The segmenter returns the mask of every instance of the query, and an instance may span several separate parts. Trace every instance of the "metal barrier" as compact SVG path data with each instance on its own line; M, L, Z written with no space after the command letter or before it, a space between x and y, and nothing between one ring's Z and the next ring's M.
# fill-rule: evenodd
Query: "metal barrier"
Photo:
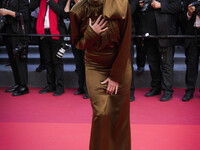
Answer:
M132 35L133 40L135 38L152 38L161 39L176 38L200 38L200 35L151 35L145 36L147 35ZM42 37L40 36L45 37L71 37L71 35L67 34L69 35L65 34L67 35L49 35L43 34L45 35L41 34L24 34L26 35L22 34L14 34L0 33L0 36L19 36L34 37Z

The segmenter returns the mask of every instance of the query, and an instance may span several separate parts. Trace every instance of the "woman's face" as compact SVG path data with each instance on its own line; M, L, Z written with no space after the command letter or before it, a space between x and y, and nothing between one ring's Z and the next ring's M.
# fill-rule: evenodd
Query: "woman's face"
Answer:
M93 1L99 1L97 0L90 0Z
M75 0L75 3L77 3L81 0Z

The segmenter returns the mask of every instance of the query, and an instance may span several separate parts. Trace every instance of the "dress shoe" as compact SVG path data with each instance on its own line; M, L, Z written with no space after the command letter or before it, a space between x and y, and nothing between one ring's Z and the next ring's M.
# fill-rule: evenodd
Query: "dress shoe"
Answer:
M6 93L11 93L15 91L19 88L19 85L14 85L13 87L5 90Z
M135 101L134 91L132 90L131 89L130 96L130 102Z
M74 94L74 95L78 95L86 93L83 91L85 90L77 90Z
M131 102L135 101L135 97L130 97L130 102Z
M138 67L137 69L137 73L141 73L144 72L144 67Z
M63 90L56 90L53 95L54 96L59 96L65 93L65 91Z
M85 95L84 94L83 99L88 99L89 97L89 96L86 92Z
M182 101L188 101L193 98L193 93L189 92L186 92L182 99Z
M164 93L160 99L160 101L169 101L172 97L172 93L170 92L164 92Z
M6 67L11 67L11 63L9 63L4 66Z
M39 65L36 69L35 71L37 72L41 72L47 68L43 65Z
M50 86L47 86L38 92L41 94L47 93L55 91L55 88L54 88Z
M152 96L161 94L161 90L153 88L149 90L145 95L147 97L151 97Z
M12 96L18 96L22 95L27 94L29 93L29 89L26 87L20 86L17 90L13 92Z

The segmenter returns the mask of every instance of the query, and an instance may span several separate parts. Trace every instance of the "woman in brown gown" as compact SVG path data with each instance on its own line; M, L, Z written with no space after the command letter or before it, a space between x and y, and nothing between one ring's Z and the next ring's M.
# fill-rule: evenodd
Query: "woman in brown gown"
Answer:
M90 150L131 150L130 125L130 93L131 75L132 77L130 58L131 34L131 15L128 0L82 0L73 7L70 12L70 17L72 33L72 42L76 47L78 49L85 49L86 82L93 111L92 125L90 143Z

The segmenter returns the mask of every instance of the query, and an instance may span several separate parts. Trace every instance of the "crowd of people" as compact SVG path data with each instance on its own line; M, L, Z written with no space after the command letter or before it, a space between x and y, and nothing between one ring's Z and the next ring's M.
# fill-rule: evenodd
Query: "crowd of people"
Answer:
M165 0L151 1L129 0L132 11L133 23L134 27L133 34L140 35L158 35L175 35L179 33L183 35L199 35L200 24L199 13L199 2L195 0ZM147 56L147 61L149 65L152 79L151 84L151 90L144 95L148 97L161 94L161 90L164 92L160 99L162 101L167 101L171 99L173 95L173 74L174 52L175 44L177 44L176 40L172 38L140 38L139 40L135 40L137 55L136 63L138 67L137 71L140 72L144 71L144 66ZM185 93L182 98L183 101L188 101L193 98L193 94L195 90L198 72L199 54L199 38L184 38L181 44L185 47L186 65L187 67L186 72L185 83L187 87Z
M197 0L177 0L175 1L169 0L165 2L159 1L151 1L129 0L132 16L132 35L175 35L180 32L184 35L199 35L200 20L199 17L199 5L192 5ZM53 0L28 0L20 1L16 0L11 5L10 0L3 0L1 3L0 16L5 16L7 21L5 26L0 32L23 34L21 26L21 18L23 18L26 34L29 33L29 29L35 29L35 33L42 34L64 35L70 31L71 35L71 29L67 31L63 19L69 18L69 11L77 1L71 0L63 0L65 1ZM175 39L165 38L136 38L131 44L131 52L132 72L134 71L133 67L133 63L134 50L133 45L136 45L136 50L137 54L136 61L137 67L137 72L142 73L147 59L150 69L152 81L151 82L151 90L144 95L148 97L160 94L162 89L163 93L160 99L162 101L169 101L173 96L173 67L174 47L177 42ZM57 55L62 46L64 41L62 37L56 37L40 36L39 40L40 64L36 70L38 73L46 69L47 71L47 86L38 93L43 93L54 92L54 96L62 95L64 91L63 63L62 58L58 58ZM20 44L27 47L28 39L21 37L4 36L3 40L6 46L15 81L15 85L11 88L7 89L6 92L12 92L14 96L23 95L29 93L29 90L27 86L27 60L19 57L13 57L15 50ZM191 38L189 39L184 39L182 44L185 48L186 64L187 65L185 81L187 88L183 97L182 100L185 101L192 99L195 89L198 72L199 49L199 42L198 38ZM85 78L85 66L84 64L85 50L79 50L72 44L72 51L74 55L76 64L76 72L78 76L78 90L73 94L77 95L85 93L84 98L89 98ZM130 100L133 101L135 100L134 74L133 77L130 90ZM28 22L31 18L31 24Z
M70 6L74 5L74 3L78 1L64 0L56 1L52 0L48 1L44 0L25 0L21 1L17 0L12 1L8 0L3 0L5 1L1 1L1 11L0 9L1 15L0 16L6 18L5 26L0 31L10 34L22 34L22 28L21 19L23 16L23 20L25 27L26 27L24 31L26 34L30 33L34 33L46 35L67 35L67 30L65 25L63 19L69 18L69 14ZM54 92L53 96L58 96L64 93L64 75L62 55L63 55L62 50L65 50L65 46L64 41L62 37L57 37L41 36L37 39L32 37L32 39L39 43L40 61L40 65L36 69L37 73L47 69L47 86L38 92L42 94L50 92ZM22 40L25 40L26 50L28 53L28 38L25 39L18 36L4 36L3 39L7 49L9 57L9 61L13 72L15 84L12 88L6 89L6 92L12 92L12 95L15 96L23 95L29 93L29 90L27 86L27 58L21 59L21 54L22 53L18 52L19 57L13 57L15 52L14 50L18 45L22 43ZM84 55L84 51L79 51L72 45L73 52L76 60L76 69L78 76L79 82L78 80L79 86L78 90L73 94L77 95L85 93L84 97L85 99L89 98L85 82ZM29 28L31 30L29 33ZM11 41L13 42L11 45Z

